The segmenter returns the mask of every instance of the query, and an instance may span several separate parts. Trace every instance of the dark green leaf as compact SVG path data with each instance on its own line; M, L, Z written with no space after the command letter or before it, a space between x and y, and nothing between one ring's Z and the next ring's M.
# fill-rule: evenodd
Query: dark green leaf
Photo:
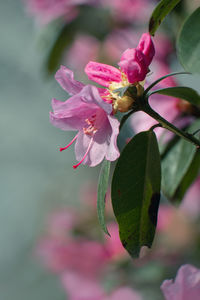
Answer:
M149 33L152 35L154 35L157 29L163 20L166 16L166 15L170 13L173 9L181 0L161 0L156 7L153 12L150 19L149 24Z
M200 30L200 8L199 8L193 12L186 20L181 30L179 37L177 41L177 51L178 57L180 62L184 68L186 70L193 73L199 73L200 75L200 34L199 36Z
M196 152L196 147L191 143L190 143L183 139L180 139L171 150L167 154L162 161L162 190L165 195L170 198L173 197L174 194L183 178L187 172L194 158L194 156ZM200 128L200 120L196 120L189 128L187 131L191 133Z
M175 73L171 73L161 77L155 81L144 91L144 95L150 94L148 92L157 84L161 81L168 77L174 76L176 75L187 74L191 74L188 72L173 72Z
M109 176L110 170L110 166L111 162L106 160L104 160L102 164L100 173L99 177L98 186L97 205L97 209L98 217L100 224L103 230L106 234L110 235L107 229L105 222L105 218L104 214L105 208L106 194L108 186Z
M156 90L150 93L149 96L156 93L169 96L180 98L189 102L192 104L197 106L200 105L200 96L194 89L187 87L182 87L176 86L178 87L173 87Z
M137 257L142 246L146 246L151 247L154 237L157 220L157 214L160 197L160 185L161 179L160 156L156 137L153 131L146 131L138 134L129 142L122 152L115 169L112 182L112 203L115 215L119 225L120 238L124 247L132 257Z
M173 198L173 202L180 203L182 200L187 190L193 182L197 176L199 172L200 168L200 152L198 151L197 151L191 164L187 172L183 178Z

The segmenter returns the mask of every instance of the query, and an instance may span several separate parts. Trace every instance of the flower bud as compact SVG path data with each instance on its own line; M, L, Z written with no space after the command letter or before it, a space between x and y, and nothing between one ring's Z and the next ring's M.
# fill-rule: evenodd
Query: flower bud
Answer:
M128 79L129 83L133 83L137 82L142 81L145 79L146 75L148 72L148 68L146 62L145 56L140 50L136 49L131 49L129 48L123 53L120 61L118 64L123 72L125 73Z

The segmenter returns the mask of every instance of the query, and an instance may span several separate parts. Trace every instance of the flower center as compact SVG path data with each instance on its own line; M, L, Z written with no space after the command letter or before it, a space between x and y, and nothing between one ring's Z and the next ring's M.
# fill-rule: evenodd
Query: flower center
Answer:
M94 135L97 131L98 130L96 126L95 127L96 118L96 114L93 115L89 118L85 119L85 121L87 125L86 126L88 127L83 127L83 130L84 134L90 135Z

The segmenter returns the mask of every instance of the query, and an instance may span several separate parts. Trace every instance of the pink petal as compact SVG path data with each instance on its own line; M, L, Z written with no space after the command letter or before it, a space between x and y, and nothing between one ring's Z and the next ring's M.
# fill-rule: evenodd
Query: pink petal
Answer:
M107 116L110 123L112 129L112 133L110 138L110 142L106 153L106 159L110 161L114 161L119 157L120 153L117 146L117 139L119 132L119 126L120 124L118 120L112 116Z
M81 276L77 273L69 272L65 272L61 277L61 281L64 288L69 296L71 300L103 300L104 298L104 292L101 287L95 279L94 280L90 280L85 277L86 276Z
M72 71L64 66L61 66L59 70L57 71L55 75L55 79L56 79L63 89L71 95L74 95L80 92L84 86L81 82L74 80L74 75Z
M82 101L83 101L91 105L91 104L95 104L103 109L106 113L111 114L112 112L112 106L110 103L106 103L101 97L101 96L99 95L104 93L104 91L106 92L105 88L103 92L101 88L100 91L97 87L90 85L88 85L84 87L79 95L82 99Z
M174 282L171 280L166 280L162 283L161 288L166 300L186 300L190 299L195 300L199 300L200 290L200 269L198 269L191 265L187 264L182 266L179 268L176 278Z
M111 294L109 298L106 300L110 299L108 300L118 300L122 299L127 300L142 300L142 299L141 295L137 292L128 287L121 287L119 288Z
M96 110L96 105L89 105L80 100L82 98L77 95L75 95L64 102L54 99L52 101L53 112L50 112L50 121L54 126L59 128L63 130L78 130L82 129L85 123L85 119L86 119L93 114Z
M155 54L155 50L154 45L152 41L151 36L149 33L144 33L141 38L138 45L137 49L141 51L145 56L147 66L149 66Z
M102 162L106 154L107 148L106 134L105 133L102 137L100 130L100 136L99 134L99 130L95 135L95 139L96 139L93 143L91 148L88 154L83 162L83 164L90 165L88 166L93 167L97 165ZM77 161L80 161L86 152L89 144L92 138L92 136L82 133L84 132L79 132L79 133L75 146L75 152ZM98 138L102 138L101 143L98 142L100 142Z
M182 211L187 215L194 219L198 219L198 218L200 214L200 175L191 186L186 193L184 198L180 206L181 211Z
M121 72L116 68L112 66L100 63L90 61L86 66L85 68L85 72L88 76L89 79L98 83L103 86L108 87L111 82L120 82L121 80Z
M118 64L121 68L123 72L127 75L128 81L131 83L133 83L144 80L148 71L144 54L140 51L136 49L131 49L129 48L123 53L120 61Z

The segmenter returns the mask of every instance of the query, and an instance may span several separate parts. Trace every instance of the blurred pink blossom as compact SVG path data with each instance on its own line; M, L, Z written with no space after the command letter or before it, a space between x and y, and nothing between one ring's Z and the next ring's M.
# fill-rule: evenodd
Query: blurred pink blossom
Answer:
M90 4L95 4L99 1L97 0L23 0L26 6L27 10L30 15L35 16L38 21L42 24L44 24L48 23L57 18L62 17L64 18L65 22L70 22L74 18L76 17L78 13L77 6L83 4L89 3Z
M106 235L105 238L105 246L109 254L111 259L120 259L124 257L126 257L127 254L124 249L121 243L119 236L119 232L117 223L113 222L109 224L108 225L108 230L110 234L110 237Z
M94 279L89 279L76 273L70 272L66 272L61 275L61 282L69 298L69 300L103 300L104 298L104 291L98 282Z
M186 193L184 198L180 206L180 210L193 219L197 219L199 217L200 213L200 175L191 186Z
M193 266L188 264L187 264L180 267L176 276L175 281L171 280L166 280L162 283L161 288L166 300L186 300L190 299L195 300L199 300L200 296L200 270Z
M136 291L128 287L121 287L119 288L113 292L112 293L109 297L104 300L107 300L138 300L142 300L142 296Z
M109 256L107 251L103 245L98 242L85 239L81 239L69 238L65 240L61 240L57 238L49 236L44 238L39 241L36 251L36 253L40 258L45 265L49 269L53 272L60 273L64 271L74 271L85 276L89 277L93 277L100 273L107 260Z
M70 232L75 225L77 221L77 215L73 209L71 208L67 208L69 209L64 208L63 210L60 209L54 212L48 216L47 221L48 234L52 236L58 237L61 238L66 238L67 234L68 236Z
M178 208L177 208L170 204L166 205L161 204L159 208L157 229L159 234L158 244L160 244L160 248L162 247L164 252L166 253L177 251L179 248L181 252L183 249L187 249L193 245L196 237L197 233L191 223L182 211Z
M102 2L103 6L107 7L110 9L111 13L116 20L118 21L133 22L133 21L137 23L139 21L145 22L145 19L148 18L150 12L152 8L152 4L150 1L146 0L108 0L102 0Z
M83 34L79 34L79 35L75 37L75 40L68 51L65 58L66 65L73 69L74 71L78 73L83 72L83 70L88 61L92 60L96 60L98 56L100 44L98 40L94 37L89 35Z
M142 300L142 298L140 294L134 290L126 286L117 288L116 290L112 292L108 295L103 289L99 282L94 279L87 280L89 279L83 277L76 273L68 272L66 272L61 275L61 281L64 288L69 298L69 300L123 300L121 299L128 300Z
M173 206L169 205L162 205L162 203L159 207L158 216L157 226L157 230L163 232L169 225L172 222L174 209Z

